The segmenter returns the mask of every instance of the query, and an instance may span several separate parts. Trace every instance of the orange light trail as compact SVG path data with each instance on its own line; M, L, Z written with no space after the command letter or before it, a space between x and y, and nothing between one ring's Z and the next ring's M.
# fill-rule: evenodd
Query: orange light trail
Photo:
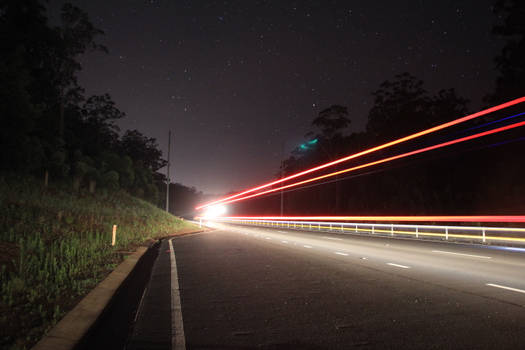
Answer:
M195 209L200 209L212 205L224 202L231 199L237 198L246 194L250 193L293 179L331 166L375 152L425 135L465 122L502 109L516 105L525 101L525 96L490 108L451 121L392 141L351 155L302 171L280 179L255 187L233 195L197 206Z
M519 127L525 125L525 121L520 122L475 134L427 147L401 154L360 165L312 178L261 192L250 195L221 202L223 204L231 203L259 196L302 185L330 177L376 165L381 164L402 158L414 155L444 147L474 139Z
M525 223L525 215L507 216L476 215L474 216L244 216L222 217L218 219L235 220L278 220L301 221L357 221L408 222L474 222L497 223Z

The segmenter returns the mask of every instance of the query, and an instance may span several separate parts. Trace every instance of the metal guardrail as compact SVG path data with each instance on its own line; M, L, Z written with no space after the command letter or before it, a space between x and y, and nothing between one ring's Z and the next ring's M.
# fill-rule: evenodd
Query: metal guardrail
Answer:
M525 245L525 228L489 227L466 226L420 225L402 224L368 223L330 222L312 221L261 220L229 219L215 218L211 221L216 221L242 225L257 226L288 229L292 229L305 231L317 231L337 233L352 234L352 233L395 237L410 237L418 239L437 239L446 241L479 242L483 244L502 243L509 243Z

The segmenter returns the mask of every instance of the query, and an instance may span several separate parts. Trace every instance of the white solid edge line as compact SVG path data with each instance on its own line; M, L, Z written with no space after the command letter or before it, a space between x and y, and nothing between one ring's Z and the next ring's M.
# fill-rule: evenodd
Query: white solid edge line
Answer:
M283 240L280 242L287 244L288 244L288 241Z
M387 263L387 265L398 267L408 269L411 267L403 265L392 263Z
M265 239L270 240L272 239L269 237L265 237Z
M312 246L308 245L303 245L303 247L308 248L312 248Z
M350 254L339 252L333 252L338 255L348 256Z
M171 328L172 332L171 337L172 349L177 350L184 350L186 349L181 305L180 296L177 267L173 246L171 238L168 242L169 242L170 251L171 273Z
M432 250L432 252L437 253L450 254L462 256L472 257L484 259L491 259L491 257L487 256L474 255L470 254L458 253L445 251L437 250Z
M490 283L485 284L488 286L504 289L516 292L523 293L525 294L525 290L523 290L506 286Z

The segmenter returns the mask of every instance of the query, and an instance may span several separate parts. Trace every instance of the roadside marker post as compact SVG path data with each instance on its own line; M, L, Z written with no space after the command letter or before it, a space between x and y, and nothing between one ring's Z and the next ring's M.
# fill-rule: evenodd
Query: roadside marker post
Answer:
M111 245L114 246L116 242L116 235L117 225L113 225L112 236L112 241Z

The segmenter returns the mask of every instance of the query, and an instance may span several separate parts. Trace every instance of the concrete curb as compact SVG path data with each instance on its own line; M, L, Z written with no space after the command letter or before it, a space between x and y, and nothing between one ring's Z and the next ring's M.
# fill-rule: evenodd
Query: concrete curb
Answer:
M86 296L68 313L61 319L53 329L32 348L34 350L66 350L73 349L96 321L104 310L118 289L134 268L137 263L148 248L144 247L138 247L136 252L130 255L107 277L100 283Z

